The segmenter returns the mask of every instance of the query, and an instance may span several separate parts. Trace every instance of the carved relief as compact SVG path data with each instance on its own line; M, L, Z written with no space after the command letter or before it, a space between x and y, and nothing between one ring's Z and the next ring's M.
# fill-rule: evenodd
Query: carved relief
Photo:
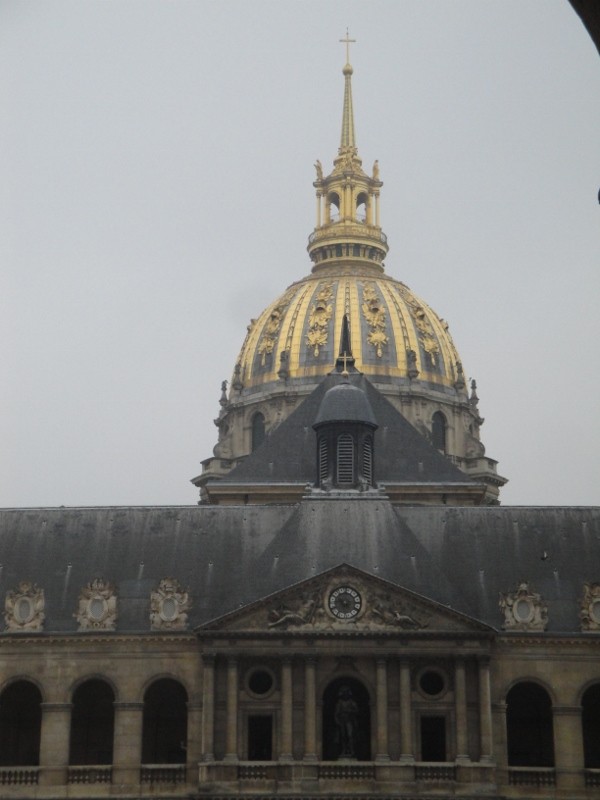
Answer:
M383 348L388 344L388 338L385 332L386 326L386 315L382 300L377 293L374 284L363 284L363 302L361 306L364 318L371 330L367 336L367 340L375 349L377 357L381 358L383 354Z
M264 328L261 340L258 346L257 351L261 357L261 365L265 366L267 354L272 354L277 340L277 334L281 325L282 320L285 309L283 305L278 305L271 313Z
M7 592L5 600L5 611L4 616L7 630L13 632L21 632L42 631L45 618L44 609L45 604L44 591L31 582L24 581L19 583L17 588Z
M580 607L581 631L600 631L600 583L586 583L584 585L584 593L580 603Z
M96 578L80 591L78 610L74 616L78 622L80 631L93 630L114 630L116 626L117 614L117 598L115 587L101 578Z
M186 628L188 615L191 605L188 592L183 590L177 580L172 578L165 578L160 581L157 589L151 593L151 605L150 618L152 630L181 630Z
M517 590L506 594L501 594L499 604L504 616L503 629L508 630L537 631L544 631L547 625L547 607L543 602L540 594L533 591L526 581L518 585Z
M333 307L330 301L333 296L332 283L322 285L317 294L316 300L312 307L308 320L309 329L306 336L306 342L312 350L315 357L319 357L320 349L326 345L328 336L328 325L333 312Z

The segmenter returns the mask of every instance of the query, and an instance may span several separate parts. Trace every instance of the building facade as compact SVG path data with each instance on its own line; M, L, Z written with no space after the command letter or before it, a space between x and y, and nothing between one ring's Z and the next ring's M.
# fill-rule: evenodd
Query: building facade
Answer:
M559 798L581 800L600 796L600 510L596 508L513 508L497 505L503 479L482 447L476 386L466 388L462 364L445 323L405 285L385 275L383 261L389 248L379 220L379 165L365 174L355 143L350 64L346 62L341 144L330 175L316 162L316 226L307 246L313 265L311 275L294 284L252 324L221 400L218 444L194 482L202 490L199 506L20 509L0 510L0 595L4 600L4 629L0 635L0 798L344 798Z

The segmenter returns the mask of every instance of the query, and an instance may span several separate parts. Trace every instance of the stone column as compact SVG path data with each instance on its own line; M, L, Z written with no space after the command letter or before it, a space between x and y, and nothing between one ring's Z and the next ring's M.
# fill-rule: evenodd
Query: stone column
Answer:
M400 665L400 716L401 738L401 751L400 762L410 763L414 762L412 726L411 690L410 667L408 661L402 661Z
M198 781L198 764L201 758L202 748L202 703L198 697L194 697L189 700L187 706L188 713L187 730L187 751L186 758L188 777L188 782L193 783Z
M483 762L491 762L493 751L492 721L491 702L490 671L489 660L485 659L481 659L479 663L479 694L480 716L480 735L481 739L480 746L480 760Z
M376 761L390 761L388 742L388 698L387 675L387 662L385 658L378 658L376 664L376 672L377 680L376 684L377 732L377 748Z
M368 225L372 224L373 215L373 211L374 197L372 193L369 193L368 197L368 201L366 207L366 222Z
M214 718L215 700L214 696L215 684L215 657L212 653L202 656L203 666L203 709L202 732L202 761L214 761Z
M139 702L115 702L114 707L115 713L114 734L113 784L138 785L140 781L140 769L142 758L143 703Z
M380 227L380 205L379 201L380 199L379 194L375 194L377 195L374 195L376 202L376 226Z
M238 760L238 662L236 658L229 658L227 665L227 695L226 706L227 710L226 733L226 752L224 760L230 762Z
M466 692L466 686L465 663L461 658L455 661L455 701L456 723L456 760L464 762L469 761L468 748L467 719Z
M72 707L70 703L41 703L42 716L41 721L40 754L40 769L39 782L43 785L65 785L67 781L67 770L69 758L70 720Z
M305 660L305 698L304 702L305 730L304 760L312 762L317 761L316 744L316 659L310 657Z
M316 228L320 227L321 223L321 194L317 192L316 199Z
M578 794L584 790L584 774L583 770L584 754L580 706L554 706L553 711L555 764L556 770L557 788L566 792L570 789Z
M290 658L286 658L282 662L281 710L281 745L279 755L279 760L292 760L292 662Z

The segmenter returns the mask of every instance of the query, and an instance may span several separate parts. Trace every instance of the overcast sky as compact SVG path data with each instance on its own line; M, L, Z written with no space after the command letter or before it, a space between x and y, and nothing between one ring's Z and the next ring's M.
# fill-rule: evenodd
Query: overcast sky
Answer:
M305 248L314 222L314 162L318 157L328 170L337 151L341 119L345 29L358 41L351 51L357 143L367 169L377 157L382 177L382 225L391 245L385 268L431 305L449 324L468 376L477 379L486 449L510 482L502 493L503 504L598 504L600 469L599 275L600 271L600 62L596 49L567 0L375 0L100 2L4 2L0 4L0 245L1 275L0 344L2 361L0 505L194 504L198 491L189 483L215 444L220 382L229 378L249 320L311 267Z

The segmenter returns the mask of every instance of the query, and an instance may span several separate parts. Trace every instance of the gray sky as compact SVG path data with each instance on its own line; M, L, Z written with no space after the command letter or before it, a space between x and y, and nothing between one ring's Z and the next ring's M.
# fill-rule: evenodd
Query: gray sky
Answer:
M345 28L358 41L351 52L357 139L366 167L378 157L382 176L382 223L391 247L385 266L447 320L469 377L477 378L486 450L510 481L502 495L504 504L597 504L600 469L599 271L600 263L600 64L597 51L567 0L343 0L182 2L0 2L0 233L1 451L0 506L195 503L198 495L189 481L213 450L220 381L229 378L249 320L294 281L311 270L305 244L314 224L313 163L318 157L327 169L336 155L341 119Z

